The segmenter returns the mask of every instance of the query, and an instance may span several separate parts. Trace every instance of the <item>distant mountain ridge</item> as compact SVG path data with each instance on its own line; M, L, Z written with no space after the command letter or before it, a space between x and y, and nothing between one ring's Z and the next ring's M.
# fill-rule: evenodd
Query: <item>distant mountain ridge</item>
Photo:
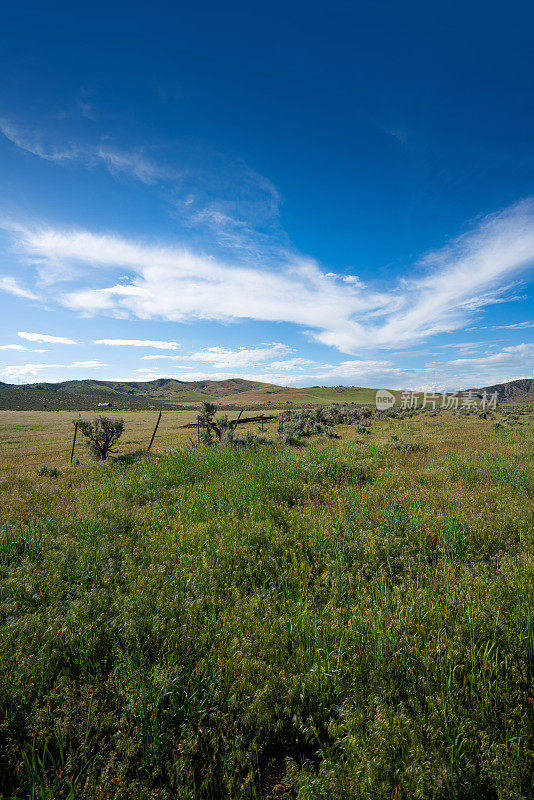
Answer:
M104 393L138 395L151 397L174 396L194 391L217 395L232 392L248 391L253 389L269 387L271 384L240 379L230 379L219 381L209 379L198 381L183 381L172 378L160 378L144 382L128 381L74 380L57 383L38 383L25 385L23 388L62 392L73 394L99 394Z
M496 392L498 401L505 402L534 402L534 378L525 378L503 383L496 384L480 388L469 390L475 393L481 395L485 392L490 395Z

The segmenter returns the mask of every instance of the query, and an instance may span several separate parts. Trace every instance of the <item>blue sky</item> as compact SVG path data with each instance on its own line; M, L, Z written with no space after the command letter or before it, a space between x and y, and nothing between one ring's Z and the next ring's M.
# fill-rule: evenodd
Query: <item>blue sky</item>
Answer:
M531 38L534 12L530 3L370 2L177 4L13 4L3 13L0 60L0 380L14 383L89 378L133 380L244 377L297 386L346 384L404 389L457 389L534 376L534 142L534 61Z

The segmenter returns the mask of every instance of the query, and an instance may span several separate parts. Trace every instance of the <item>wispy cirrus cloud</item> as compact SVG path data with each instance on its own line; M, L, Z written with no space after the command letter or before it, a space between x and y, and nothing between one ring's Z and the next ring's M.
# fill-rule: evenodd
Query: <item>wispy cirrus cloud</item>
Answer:
M147 146L124 147L109 137L103 137L97 144L71 140L56 131L36 130L22 126L12 119L4 118L0 120L0 132L13 144L20 149L44 160L61 164L71 163L90 169L102 164L115 179L125 174L147 185L161 184L165 188L162 196L170 215L179 219L186 229L192 232L198 229L203 237L208 232L213 242L220 247L260 259L270 250L274 251L290 245L288 238L279 222L280 194L271 181L251 168L245 161L200 144L195 146L185 142L168 142L157 147L158 159L147 155Z
M495 326L496 328L501 329L506 329L519 330L529 328L534 328L534 319L529 321L525 321L511 324L507 325Z
M202 243L208 235L213 247L231 250L235 254L259 260L290 246L289 240L279 221L280 195L273 183L248 165L244 160L199 143L168 141L150 149L145 146L122 146L111 137L102 137L98 143L74 141L56 130L37 130L22 126L12 119L4 118L0 120L0 133L21 150L58 165L71 163L90 170L102 164L115 179L125 174L147 185L160 185L160 196L170 216L178 219L190 238L199 237ZM157 158L147 154L157 152Z
M141 149L133 150L122 150L117 147L100 145L88 157L102 161L110 173L115 175L123 173L131 175L145 184L154 184L161 180L168 180L176 176L173 171L147 158Z
M512 282L531 269L534 259L534 202L530 199L484 219L469 232L443 248L425 256L387 291L379 291L357 280L348 283L330 273L325 273L315 260L287 252L284 260L270 262L265 268L254 263L238 264L194 252L190 248L149 245L120 237L75 230L29 229L14 231L19 246L29 256L40 260L40 271L64 269L67 276L75 263L84 266L89 285L66 292L60 297L64 306L86 315L104 314L121 317L175 321L216 320L224 322L250 320L292 323L301 327L310 338L348 354L357 354L361 349L402 347L438 334L464 328L476 311L507 298ZM100 283L110 269L134 275L128 283L116 283L91 288L91 276Z
M534 262L534 202L530 200L516 204L500 213L485 218L472 230L439 250L429 253L418 262L417 270L400 282L394 291L401 304L391 313L380 314L380 323L363 326L357 322L343 331L327 331L316 337L324 343L339 346L346 340L345 350L350 353L351 340L361 336L362 342L372 341L376 347L413 342L438 333L450 332L464 327L473 312L505 299L512 280L522 272L531 269Z
M57 145L50 142L50 137L43 132L23 129L11 120L4 118L0 120L0 132L17 147L44 160L54 162L75 162L85 167L93 167L101 163L112 175L127 174L146 184L153 184L176 176L174 172L150 159L145 154L142 148L130 149L121 149L112 143L106 141L97 145L82 144L78 142Z
M0 121L0 132L15 145L19 148L45 160L52 161L69 161L77 159L80 155L80 150L76 146L71 144L61 147L50 146L45 143L43 135L37 132L24 130L11 120L3 117Z
M69 338L40 333L20 331L16 334L21 338L32 342L41 343L73 345L79 344L74 340Z
M0 290L9 294L26 299L34 300L38 300L39 298L35 293L21 286L19 282L13 276L4 276L0 278Z

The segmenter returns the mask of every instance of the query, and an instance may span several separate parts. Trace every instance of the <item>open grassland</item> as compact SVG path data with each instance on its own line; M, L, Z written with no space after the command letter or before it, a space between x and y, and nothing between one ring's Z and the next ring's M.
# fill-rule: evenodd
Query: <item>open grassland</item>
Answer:
M160 452L128 466L110 463L68 467L62 431L72 432L71 415L48 429L37 445L43 457L30 464L24 446L41 435L43 422L10 432L22 456L0 474L2 521L0 544L0 791L4 797L101 799L242 798L461 799L530 800L534 795L534 442L532 417L525 413L513 424L497 428L489 418L421 415L372 422L369 436L353 425L339 427L340 440L315 440L298 449L268 443L256 448L188 447L161 434ZM125 450L150 433L154 415L126 415ZM61 468L58 478L36 475L35 462Z
M317 405L329 405L333 403L355 403L361 405L375 403L376 389L340 386L336 387L281 388L274 387L260 388L232 394L227 394L217 398L222 405L234 404L238 406L270 405L282 407L286 404L290 403L296 406ZM394 394L398 399L402 393L397 390Z
M62 470L69 463L74 431L73 420L79 417L93 419L98 415L94 412L84 412L80 414L70 411L49 412L29 411L0 411L0 475L15 468L19 471L34 472L37 467L44 465ZM197 421L198 408L187 411L164 411L152 448L153 453L161 453L179 447L191 446L190 437L196 442L197 434L196 429L185 429L180 426ZM158 411L119 412L101 408L100 413L112 418L121 418L125 420L125 433L119 442L118 453L123 454L140 449L147 449L158 418ZM89 464L92 458L84 445L83 437L79 435L75 447L75 457L81 464ZM276 432L276 424L265 422L264 427L267 434ZM259 424L240 426L240 430L258 431ZM239 411L229 410L228 415L230 419L237 418ZM253 413L258 416L263 411L259 409Z

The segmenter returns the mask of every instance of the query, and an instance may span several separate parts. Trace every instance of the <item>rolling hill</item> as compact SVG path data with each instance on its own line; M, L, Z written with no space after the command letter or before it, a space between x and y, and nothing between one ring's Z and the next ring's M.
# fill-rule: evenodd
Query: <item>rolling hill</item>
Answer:
M88 380L69 381L58 383L38 383L26 385L13 385L0 382L0 410L98 410L99 403L109 403L112 408L118 410L141 410L176 409L196 406L205 400L211 400L221 406L284 408L288 403L297 406L323 405L340 403L374 404L376 389L350 386L292 388L241 379L189 381L162 378L146 382L131 382ZM497 393L499 402L534 403L534 379L523 379L470 390L478 395ZM402 392L394 391L398 400Z
M97 410L99 403L110 403L112 408L120 410L168 409L194 406L205 400L212 400L222 406L283 407L287 404L302 406L349 402L361 404L374 403L375 389L348 386L326 387L291 388L235 378L221 381L207 380L186 382L173 379L161 379L145 382L130 382L87 380L68 381L60 383L38 383L19 386L0 383L0 410Z
M238 396L242 393L272 389L278 391L281 387L259 382L236 379L220 381L209 380L185 382L173 379L159 379L146 382L130 382L87 380L69 381L58 383L39 383L23 385L16 385L0 383L0 410L88 410L97 409L99 403L110 403L113 408L136 410L180 407L186 404L195 404L207 399L217 399L227 395Z

